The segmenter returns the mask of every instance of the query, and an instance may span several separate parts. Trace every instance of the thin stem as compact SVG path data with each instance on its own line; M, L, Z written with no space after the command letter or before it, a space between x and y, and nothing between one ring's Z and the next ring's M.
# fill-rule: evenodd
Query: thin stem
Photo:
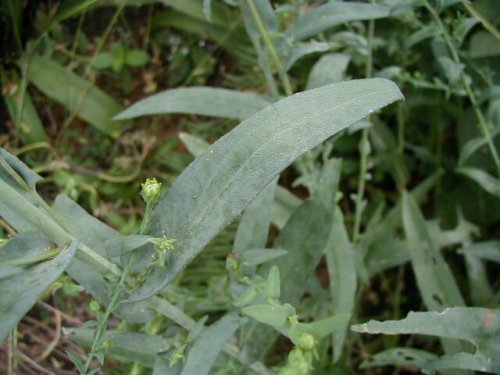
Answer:
M119 298L122 292L125 288L127 279L131 269L135 261L136 252L133 252L128 261L126 266L121 275L119 283L114 288L111 299L102 318L98 322L90 352L85 364L84 373L86 375L91 365L94 354L98 351L99 347L102 343L102 339L106 331L107 326L109 319L119 303Z
M293 93L290 82L289 78L284 69L280 59L275 49L269 34L266 29L254 4L253 0L248 0L248 5L253 18L261 36L265 43L273 61L278 71L278 73L282 82L285 93L287 96L291 96Z
M489 31L497 40L500 40L500 31L496 29L495 25L493 24L479 12L477 10L469 0L465 0L463 3L468 12L475 17L480 20L485 29Z
M500 158L492 138L489 127L481 110L479 107L477 100L463 70L460 73L461 80L471 103L474 111L478 120L480 130L486 139L491 154L496 166L498 175L500 175ZM457 64L462 64L457 50L453 44L450 36L446 28L442 22L439 15L436 11L430 4L428 0L424 0L424 4L439 26L443 34L446 43L454 61Z
M364 195L366 183L366 179L369 150L370 146L368 137L369 133L369 128L364 128L362 132L360 143L360 170L358 180L358 186L355 203L355 218L353 234L353 243L355 244L359 241L362 215L364 208ZM366 78L370 78L373 73L373 68L372 45L375 28L374 20L370 20L368 26L368 52L366 61L365 76Z

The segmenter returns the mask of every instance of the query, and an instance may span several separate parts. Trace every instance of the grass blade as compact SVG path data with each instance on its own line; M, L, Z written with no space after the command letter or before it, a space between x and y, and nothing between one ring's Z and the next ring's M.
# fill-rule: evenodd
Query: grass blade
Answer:
M48 58L40 56L30 56L28 62L29 66L28 75L29 80L39 89L50 98L60 103L73 113L98 129L112 136L117 136L123 124L112 120L113 116L122 110L121 105L93 84Z

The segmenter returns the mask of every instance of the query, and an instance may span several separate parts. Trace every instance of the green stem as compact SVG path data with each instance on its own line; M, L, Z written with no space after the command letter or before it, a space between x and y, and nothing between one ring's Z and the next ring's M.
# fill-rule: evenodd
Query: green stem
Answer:
M478 104L475 96L463 70L460 73L460 78L465 89L477 118L478 119L479 129L483 134L486 140L497 169L497 174L500 175L500 158L492 138L489 127L481 110ZM457 50L453 44L450 36L446 28L442 22L439 15L436 11L430 4L428 0L424 0L424 4L433 17L440 28L443 34L445 41L455 63L462 64Z
M291 96L293 93L290 82L289 78L284 69L280 59L275 49L269 34L266 29L254 4L253 0L247 0L249 8L256 25L263 40L266 45L272 59L278 71L278 73L282 82L285 93L287 96Z
M369 128L364 128L362 132L360 143L360 170L358 180L358 186L355 203L355 218L353 234L353 243L355 244L359 241L362 215L364 208L364 195L366 184L366 179L368 160L369 150L370 146L368 137L369 133ZM370 20L368 27L368 53L366 63L365 74L366 78L371 78L373 69L372 54L372 44L374 35L375 25L374 20Z
M499 30L497 30L494 24L493 24L479 12L477 10L469 0L465 0L463 3L468 12L475 17L480 20L486 30L487 30L498 40L500 40L500 34Z
M119 304L119 297L126 286L126 282L132 266L134 264L136 252L133 252L129 259L126 266L121 275L120 280L113 290L112 296L104 314L98 322L90 352L85 363L84 374L87 374L95 354L98 350L100 345L102 344L102 340L106 330L109 319Z

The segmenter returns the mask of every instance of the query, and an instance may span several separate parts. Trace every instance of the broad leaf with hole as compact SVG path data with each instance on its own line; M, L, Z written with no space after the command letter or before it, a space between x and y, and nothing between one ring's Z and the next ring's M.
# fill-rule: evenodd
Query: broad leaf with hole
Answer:
M419 362L424 369L457 369L499 373L500 369L500 310L481 308L455 307L457 308L448 308L441 312L410 312L405 319L398 321L387 321L383 322L373 321L367 323L352 326L353 330L357 332L376 334L419 334L435 336L447 339L468 341L476 348L473 354L466 351L447 355L435 360L431 359L425 363Z

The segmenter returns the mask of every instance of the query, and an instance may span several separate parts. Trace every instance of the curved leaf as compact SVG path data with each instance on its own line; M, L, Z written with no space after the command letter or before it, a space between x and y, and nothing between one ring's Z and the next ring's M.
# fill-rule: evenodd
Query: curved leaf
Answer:
M391 7L386 5L378 4L353 3L343 2L330 2L330 3L319 6L309 11L301 17L296 27L295 34L295 38L298 40L304 39L331 28L345 23L351 21L356 21L377 19L390 16Z
M182 173L158 204L153 215L152 233L156 236L166 235L177 240L172 261L166 268L156 268L143 286L130 297L135 300L145 299L162 289L194 258L215 235L239 215L274 178L300 155L374 111L404 97L393 82L383 79L366 79L349 81L328 85L283 99L252 116L212 145Z
M239 92L225 89L205 87L190 87L170 90L159 93L144 99L136 103L119 114L114 119L119 120L128 119L146 115L175 113L196 114L210 116L244 119L269 105L270 101L259 95L254 93Z
M43 293L61 274L66 268L73 257L77 246L77 242L73 242L66 250L64 250L52 260L30 267L25 272L19 273L7 278L0 279L0 315L1 319L0 330L0 342L3 342L8 335L10 331L21 319L37 301Z
M352 326L352 331L375 334L420 334L440 337L448 339L463 340L470 342L476 349L473 355L465 352L444 356L436 360L425 363L424 367L440 369L449 368L471 369L481 371L488 371L498 373L500 369L500 325L500 310L481 308L455 307L457 308L448 308L440 312L410 312L405 319L397 321L387 321L383 322L373 321L363 324Z

